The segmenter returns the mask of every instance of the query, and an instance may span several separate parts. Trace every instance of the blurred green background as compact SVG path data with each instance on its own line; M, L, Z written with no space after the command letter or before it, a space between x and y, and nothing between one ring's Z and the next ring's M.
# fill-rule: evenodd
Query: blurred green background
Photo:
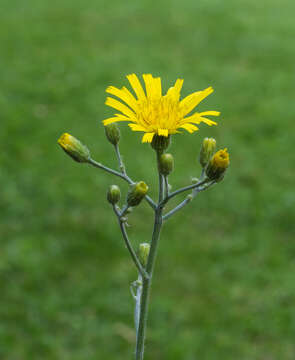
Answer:
M1 0L0 27L0 110L1 124L0 181L1 189L0 212L0 358L4 360L101 359L132 359L134 343L133 330L133 304L128 286L136 276L105 195L108 184L120 184L125 192L127 186L119 180L88 166L75 163L61 151L55 142L63 131L71 132L89 146L95 159L116 168L115 158L110 144L106 141L101 121L113 113L104 104L106 87L127 85L125 75L131 73L150 73L161 76L166 90L178 77L185 78L183 95L212 85L216 90L199 108L222 111L218 128L203 126L198 133L175 136L171 151L175 157L176 169L170 180L174 188L187 185L191 177L200 174L196 159L203 136L215 136L220 147L228 146L231 156L231 167L224 182L202 194L187 208L170 219L163 231L154 280L145 359L206 360L290 360L295 359L295 329L294 156L291 147L295 126L294 83L295 29L293 0L241 0L126 1L70 0ZM123 123L121 149L130 175L135 179L145 179L155 196L154 155L149 146L140 143L140 133L132 133ZM144 203L130 216L130 236L134 244L149 239L152 223L150 208Z

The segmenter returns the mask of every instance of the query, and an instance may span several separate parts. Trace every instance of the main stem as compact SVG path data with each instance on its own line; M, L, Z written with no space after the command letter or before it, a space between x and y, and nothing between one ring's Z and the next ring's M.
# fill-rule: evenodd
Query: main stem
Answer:
M163 197L163 177L159 172L159 197L158 204L155 210L155 215L153 231L151 242L150 250L147 264L146 268L146 272L149 274L149 278L144 278L142 284L142 291L140 305L140 309L139 324L137 332L136 353L135 360L143 360L144 354L144 346L146 327L148 312L148 303L150 294L152 277L156 258L159 238L163 220L162 219L163 206L161 204ZM157 151L157 158L158 162L161 154Z

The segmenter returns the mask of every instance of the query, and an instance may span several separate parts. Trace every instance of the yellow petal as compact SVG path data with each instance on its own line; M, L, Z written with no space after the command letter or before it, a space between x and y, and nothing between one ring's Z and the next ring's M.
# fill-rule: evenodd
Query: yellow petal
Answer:
M220 112L218 111L207 111L199 113L199 115L204 116L209 116L207 115L212 116L219 116L220 114Z
M210 126L214 125L218 125L217 124L216 122L206 118L202 117L200 117L201 122L203 122Z
M147 99L148 98L154 100L160 99L162 95L161 83L161 79L159 77L157 78L153 78L151 74L143 74L143 78L146 88Z
M131 75L127 75L127 78L134 91L137 96L138 100L145 100L146 98L146 96L143 89L141 84L139 80L135 74L129 74Z
M119 89L113 86L109 86L106 90L106 92L112 95L116 96L122 100L133 109L136 111L138 108L137 102L134 96L125 88Z
M158 129L158 134L159 136L163 136L168 137L168 129Z
M202 91L196 92L184 98L180 103L180 107L182 111L183 116L184 116L192 111L200 102L214 91L212 87L208 87L208 88Z
M131 118L132 119L134 119L135 115L135 113L128 107L117 100L113 98L109 97L107 97L105 104L115 109L120 111L125 115Z
M120 117L113 117L111 118L110 118L103 120L103 124L106 126L107 125L115 122L126 121L133 121L128 118Z
M192 133L200 129L196 126L188 123L186 124L185 124L179 127L184 129L186 130L190 133Z
M131 123L127 125L134 131L145 131L148 130L144 127L138 124L135 124Z
M142 143L144 143L148 142L148 143L152 142L152 140L155 134L154 132L150 133L145 133L143 137L142 138Z
M209 126L213 125L217 125L217 123L216 122L206 118L200 116L201 113L194 113L194 114L188 117L184 118L181 124L186 123L201 124L199 123L203 122L209 125Z
M182 88L183 83L183 79L177 79L174 86L170 88L169 89L167 92L167 96L174 100L175 101L179 101L180 96L180 92Z

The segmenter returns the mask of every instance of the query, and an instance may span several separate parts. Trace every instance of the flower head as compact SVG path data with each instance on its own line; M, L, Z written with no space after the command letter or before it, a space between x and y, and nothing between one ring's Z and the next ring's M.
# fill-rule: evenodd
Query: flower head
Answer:
M173 87L170 87L166 94L162 96L161 77L154 78L151 74L144 74L143 78L145 85L145 92L138 78L135 74L130 74L127 78L136 96L134 96L125 86L121 89L111 86L106 89L107 93L117 97L120 101L112 97L107 97L105 104L121 112L103 121L105 126L114 122L125 121L129 122L129 127L134 131L140 131L145 132L141 142L151 142L155 134L156 135L167 137L171 134L179 133L178 129L184 129L191 133L198 130L197 124L203 122L210 126L217 123L204 116L218 116L220 113L216 111L195 112L190 114L195 107L205 98L213 92L212 86L202 91L195 92L180 100L180 94L183 83L183 79L177 79Z
M217 151L212 157L206 169L206 175L207 175L209 179L219 181L223 179L225 172L228 167L230 162L229 159L229 155L227 151L227 147L225 149Z
M86 162L88 161L90 157L90 153L87 147L80 142L80 141L73 136L67 133L65 133L58 139L58 143L64 151L76 161L79 162Z
M140 203L147 193L148 189L148 187L146 183L142 181L136 183L131 186L127 195L127 203L129 207L137 206Z

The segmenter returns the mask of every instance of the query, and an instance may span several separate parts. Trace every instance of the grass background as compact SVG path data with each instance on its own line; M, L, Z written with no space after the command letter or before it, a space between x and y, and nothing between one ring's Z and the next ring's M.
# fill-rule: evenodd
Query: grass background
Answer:
M202 126L200 133L175 136L171 152L175 155L176 170L170 178L174 188L188 184L191 175L199 175L196 159L203 136L215 136L220 147L228 147L231 154L231 167L224 182L204 193L182 212L174 216L164 228L154 280L145 359L219 360L293 360L295 356L294 335L295 331L294 154L292 147L294 140L294 67L295 1L214 0L152 1L36 0L1 0L0 27L0 112L1 122L0 183L1 189L0 212L0 356L2 360L132 359L133 345L133 307L128 285L137 277L124 246L112 212L105 198L107 186L112 183L121 184L124 192L127 185L98 170L74 163L57 147L56 140L63 131L70 132L88 145L96 159L115 167L114 155L104 136L101 120L112 113L104 104L106 85L126 85L125 75L133 72L160 75L167 89L178 76L185 79L183 95L213 85L216 91L199 108L222 110L222 116L217 128ZM155 187L153 154L148 145L140 145L140 136L123 125L121 149L132 178L146 180L154 192ZM134 244L149 239L152 220L149 207L144 203L130 217L130 235Z

